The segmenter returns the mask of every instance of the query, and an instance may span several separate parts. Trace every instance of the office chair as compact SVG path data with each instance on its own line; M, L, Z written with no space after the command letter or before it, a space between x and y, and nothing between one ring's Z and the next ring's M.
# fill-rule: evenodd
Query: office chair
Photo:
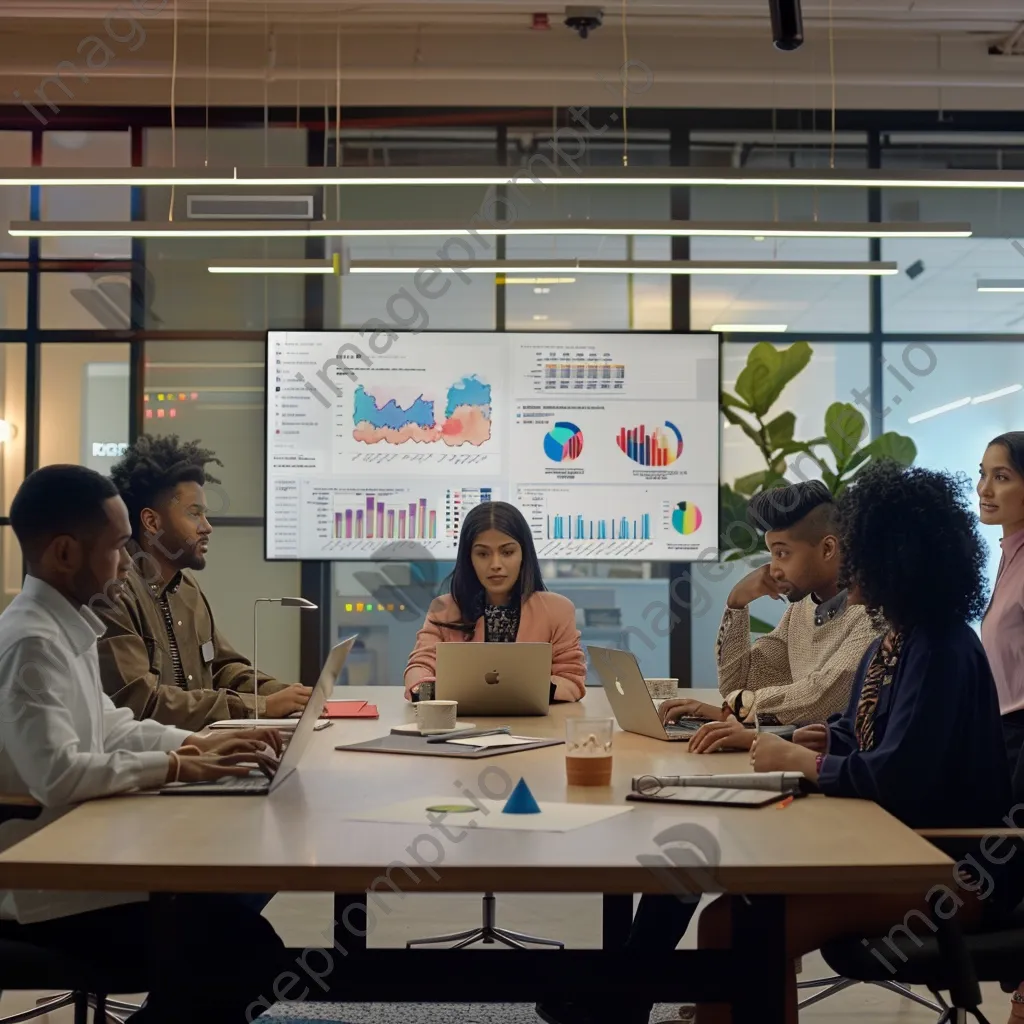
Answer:
M106 993L145 991L149 982L115 965L101 968L42 947L0 935L0 991L40 991L58 990L58 994L41 998L34 1008L0 1018L0 1024L14 1024L39 1018L65 1006L74 1006L74 1024L87 1024L89 1009L93 1009L93 1024L121 1024L140 1007L136 1004L109 999ZM34 820L42 811L40 804L17 797L0 796L0 823L15 819Z
M496 927L496 901L493 893L486 893L483 897L482 913L483 917L481 927L457 933L407 941L406 948L410 949L418 946L452 944L451 949L462 949L479 942L486 944L499 943L509 948L520 949L530 948L525 943L564 949L564 943L555 940L531 936Z
M980 1009L981 999L979 980L998 983L1004 992L1013 992L1024 977L1024 903L1009 918L996 927L964 935L955 917L947 919L938 913L931 914L936 933L924 937L907 934L894 938L892 934L871 939L844 940L823 946L822 953L829 967L846 977L873 983L888 981L903 985L925 985L936 997L943 1008L937 1024L963 1024L971 1015L982 1024L988 1024ZM948 830L918 830L920 834L957 859L963 855L965 842L977 842L988 830ZM1019 847L1024 830L999 829L999 835L1016 836ZM886 963L871 953L884 942L887 948ZM939 994L949 990L950 998L947 1004Z

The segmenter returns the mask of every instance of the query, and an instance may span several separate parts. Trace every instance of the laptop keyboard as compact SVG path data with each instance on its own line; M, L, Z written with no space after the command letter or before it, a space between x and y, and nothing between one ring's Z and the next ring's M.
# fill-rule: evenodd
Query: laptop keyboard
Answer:
M221 788L250 792L263 792L270 786L265 776L229 776L217 781L216 785Z

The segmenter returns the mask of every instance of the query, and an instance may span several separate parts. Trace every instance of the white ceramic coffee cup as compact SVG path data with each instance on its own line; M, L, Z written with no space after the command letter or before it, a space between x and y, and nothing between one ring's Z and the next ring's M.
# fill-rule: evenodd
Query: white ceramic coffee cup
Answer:
M453 700L432 700L417 702L417 719L421 731L455 729L457 722L457 714L458 702Z
M645 678L645 682L648 688L650 696L654 700L670 699L677 696L678 686L679 681L678 678Z

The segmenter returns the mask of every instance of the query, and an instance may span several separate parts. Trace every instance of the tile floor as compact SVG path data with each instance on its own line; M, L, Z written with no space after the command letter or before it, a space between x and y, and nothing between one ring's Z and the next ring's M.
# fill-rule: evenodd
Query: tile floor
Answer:
M276 1007L273 1016L281 1021L316 1020L346 1021L355 1024L532 1024L539 1021L530 1006L493 1006L460 1005L404 1007L384 1004L349 1005L311 1004L305 1008L294 1005ZM601 903L598 896L549 896L511 895L498 897L498 924L526 933L557 938L576 948L592 948L600 946ZM480 923L480 899L475 896L407 896L388 896L389 912L380 914L369 940L372 946L402 946L407 939L467 928ZM934 1024L936 1015L895 995L861 984L803 1012L801 1020L814 1024L862 1024L867 1020L879 1024ZM321 894L280 894L265 911L288 946L318 945L331 925L332 898ZM985 986L985 1012L991 1024L1000 1024L1008 1018L1008 997L995 986ZM5 993L0 1000L0 1017L34 1005L36 993ZM805 958L802 979L810 979L827 971L817 955ZM41 1019L44 1024L71 1024L71 1010L62 1010ZM656 1009L651 1021L672 1020L675 1016L675 1006ZM693 942L693 927L683 945Z

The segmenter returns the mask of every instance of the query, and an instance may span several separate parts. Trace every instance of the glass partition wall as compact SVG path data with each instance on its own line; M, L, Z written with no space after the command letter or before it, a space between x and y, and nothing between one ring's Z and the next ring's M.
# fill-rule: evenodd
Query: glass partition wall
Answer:
M1024 293L984 291L979 281L1024 278L1024 251L1014 244L1024 225L1024 202L1017 192L1000 190L598 187L524 189L523 220L878 221L968 221L974 230L970 239L575 238L557 234L503 239L480 233L491 254L511 259L894 260L899 273L880 278L610 275L563 275L551 282L474 274L428 304L395 297L414 294L412 274L323 277L210 275L210 259L251 256L284 259L325 256L333 243L282 239L19 239L0 232L0 461L3 471L3 514L26 471L53 462L78 462L106 472L124 446L143 432L202 439L225 463L212 496L215 532L203 581L234 644L252 652L250 597L301 594L321 605L318 616L266 616L265 667L285 677L310 679L329 643L356 630L361 639L347 670L349 683L398 684L418 626L451 565L442 563L267 563L263 559L265 331L272 328L357 328L374 316L406 329L489 332L722 330L722 385L731 390L753 344L809 342L812 362L786 390L775 408L795 412L797 438L818 436L831 401L855 401L875 433L894 429L915 439L920 464L973 472L987 439L1021 424L1024 411ZM173 148L165 111L132 109L117 126L109 113L81 108L70 127L30 128L0 111L0 166L163 167L178 165L502 166L513 176L537 156L555 161L550 110L529 123L522 112L475 112L472 125L428 124L410 114L407 126L376 127L373 111L347 110L338 154L320 111L270 112L266 130L260 112L210 110L210 129L180 127ZM674 675L696 686L715 685L714 640L723 602L745 565L564 562L544 563L545 584L574 600L584 642L629 648L649 675ZM641 111L631 114L630 166L828 167L832 141L799 112L781 112L773 129L764 111ZM941 135L893 114L840 114L834 157L837 168L1010 168L1024 165L1024 137L973 132L966 117ZM187 220L190 196L215 197L231 190L68 186L0 189L3 220ZM482 187L308 189L314 216L404 223L413 220L466 222L497 194ZM437 260L437 239L391 238L354 240L351 258ZM724 484L763 468L757 449L740 430L723 425L718 443ZM19 590L22 564L6 518L0 515L1 607ZM618 166L622 134L611 130L587 140L582 166Z

